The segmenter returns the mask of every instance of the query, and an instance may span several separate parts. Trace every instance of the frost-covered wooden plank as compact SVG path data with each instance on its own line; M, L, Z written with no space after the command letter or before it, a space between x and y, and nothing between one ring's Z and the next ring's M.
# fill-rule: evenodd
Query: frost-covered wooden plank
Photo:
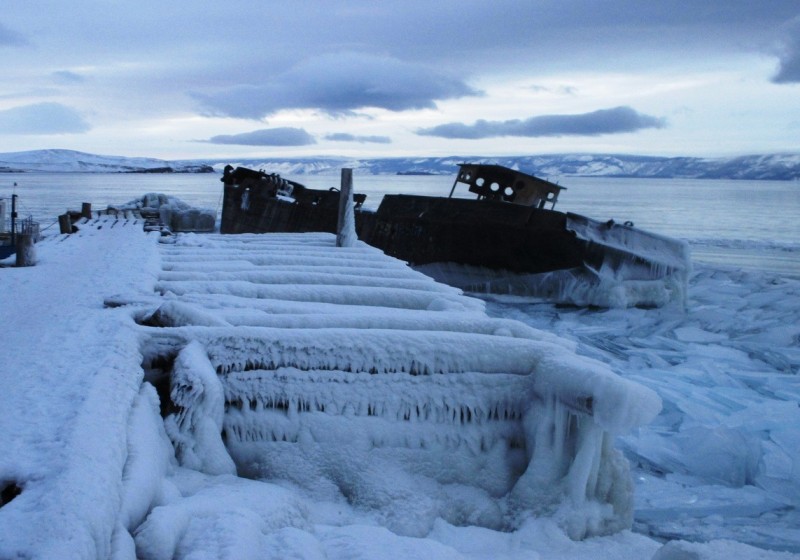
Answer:
M341 370L380 373L403 372L414 374L446 374L473 371L527 375L548 352L528 339L480 334L469 332L342 328L294 329L239 327L235 329L220 327L209 327L201 329L175 329L179 333L201 342L218 372L223 373L248 369L273 369L279 367L295 367L301 369Z
M283 329L312 329L335 328L446 331L505 336L551 341L573 350L574 344L514 320L491 318L479 312L455 313L413 309L394 309L370 307L365 310L363 306L344 306L329 304L323 308L318 304L297 304L293 307L282 305L260 309L218 305L212 308L207 300L199 301L187 298L165 302L155 309L140 315L140 322L154 326L176 327L209 326L269 327Z
M192 282L213 283L221 287L227 283L238 282L246 282L257 285L311 285L315 284L357 286L425 290L438 293L459 294L459 289L436 283L429 278L397 278L397 275L382 275L360 274L356 272L344 273L305 269L296 271L278 270L270 270L238 272L165 272L160 275L160 285L167 289L174 283L185 283Z
M290 274L309 273L309 263L298 265L282 265L273 263L266 267L261 267L247 261L222 261L210 262L203 260L187 262L163 261L160 277L164 279L181 279L179 275L187 275L182 279L204 279L210 276L228 277L237 274L265 274L276 275L285 273ZM378 266L372 267L362 267L331 265L324 264L314 266L313 270L315 274L340 275L344 277L349 276L365 276L377 278L404 278L432 284L437 284L431 277L404 267L391 268Z
M355 305L392 307L435 310L439 308L468 310L482 309L484 305L481 301L454 294L447 290L443 292L439 291L423 289L350 285L302 284L264 285L243 281L232 281L223 283L195 281L157 283L156 289L163 294L182 295L192 293L230 295L254 299L270 299Z

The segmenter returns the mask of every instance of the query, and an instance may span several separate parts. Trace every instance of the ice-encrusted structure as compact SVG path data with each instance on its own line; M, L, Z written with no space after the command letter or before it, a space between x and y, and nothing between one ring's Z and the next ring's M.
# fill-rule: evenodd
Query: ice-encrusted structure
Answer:
M219 436L222 430L224 410L224 396L215 372L208 361L202 348L197 342L192 342L182 349L176 360L172 370L170 398L172 403L179 408L177 412L167 417L165 426L175 448L177 458L185 466L211 475L228 474L236 474L236 468L223 446Z
M595 306L607 308L646 307L661 307L671 304L686 306L688 279L691 272L690 248L686 242L611 222L599 228L597 221L568 213L567 227L585 246L600 248L586 252L602 255L602 261L598 266L587 263L580 267L537 273L518 273L453 263L434 263L415 266L416 269L438 280L471 292L540 297L552 302L581 306Z
M212 209L193 207L178 198L158 193L147 193L141 197L121 205L108 207L110 211L136 211L146 215L152 214L158 217L160 222L175 232L214 232L216 223L216 211Z
M163 271L155 289L162 295L157 307L139 317L142 324L153 326L145 359L152 380L162 372L170 377L172 410L165 423L182 465L211 474L233 473L260 480L282 480L329 500L345 499L355 506L378 512L382 523L398 535L427 535L438 517L459 525L473 524L498 529L512 528L531 513L556 517L574 539L620 531L632 523L632 487L625 459L613 446L613 437L650 421L661 408L656 393L617 376L602 364L578 356L564 341L514 321L487 318L482 303L416 272L364 244L337 248L331 234L182 236L176 244L162 247Z
M171 248L134 213L79 221L77 233L47 236L39 245L39 265L1 274L4 320L14 327L1 331L3 387L0 400L0 558L163 559L365 558L496 559L517 558L678 559L788 559L798 553L797 395L798 280L710 268L694 275L690 309L589 310L518 301L499 314L497 302L487 302L487 313L524 320L563 339L514 321L490 321L476 302L461 297L420 281L408 294L401 287L381 305L357 305L356 290L339 294L339 304L327 301L346 278L412 280L405 269L376 256L339 253L323 238L282 239L269 250L260 243L220 243L212 237L186 236ZM205 343L221 333L234 334L242 327L252 336L315 329L456 332L476 334L470 342L526 338L541 348L543 359L527 374L508 376L515 383L536 375L535 395L554 382L563 396L572 392L558 368L549 368L548 347L558 363L597 373L596 362L573 359L576 348L656 391L664 401L664 411L649 425L614 440L631 460L636 489L634 530L572 542L558 523L575 535L585 525L596 531L617 498L572 500L569 490L594 484L593 494L625 466L603 465L613 452L599 448L600 462L586 461L599 447L579 444L582 460L570 452L546 454L548 442L578 442L536 422L545 434L521 453L499 446L476 471L484 478L445 485L399 460L404 447L367 450L353 434L376 434L375 418L331 416L337 429L313 433L298 443L247 443L256 458L297 454L289 473L312 481L305 490L274 469L256 481L229 474L206 474L215 454L237 458L239 473L247 468L226 435L226 385L235 372L219 374ZM539 517L511 493L498 499L482 489L503 456L525 456L530 485L517 478L513 488L538 490ZM653 402L611 379L609 387L622 392L592 401L593 415L553 402L587 428L616 418L597 407L628 394L623 408L642 419ZM481 390L501 391L502 374L473 375L483 384L469 384L469 372L426 376L452 385L447 405L474 408ZM401 372L369 376L388 383L365 389L365 398L401 399L418 378ZM238 290L257 279L279 285L282 271L287 275L282 287L294 299L239 297L223 285L238 276ZM313 289L298 276L305 261L329 264L340 275L325 290ZM441 473L476 457L440 450ZM563 478L546 478L553 456L573 465ZM324 375L297 368L304 395L312 396L310 378ZM385 419L384 435L417 420ZM207 280L203 294L170 282ZM424 539L401 535L423 532L434 510L441 513ZM596 381L575 377L597 394L604 393ZM451 431L468 437L472 418ZM176 379L174 401L164 383L168 375ZM306 276L322 285L320 274L306 266ZM651 537L692 539L661 544ZM600 464L597 474L576 467ZM345 388L335 402L351 402ZM247 363L230 351L230 364ZM500 521L511 532L488 529ZM392 291L375 290L371 302ZM193 452L203 463L188 467ZM487 351L485 343L463 353ZM552 490L536 481L556 480ZM539 401L522 403L532 412Z

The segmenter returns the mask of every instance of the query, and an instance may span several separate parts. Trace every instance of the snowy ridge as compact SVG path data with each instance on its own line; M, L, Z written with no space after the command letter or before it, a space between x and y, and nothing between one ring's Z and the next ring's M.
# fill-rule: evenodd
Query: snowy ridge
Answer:
M356 175L414 173L451 175L456 173L458 164L465 162L497 164L546 178L565 176L720 179L777 180L800 180L800 154L773 154L749 155L726 158L668 157L621 154L549 154L524 156L490 157L472 155L429 157L359 159L339 157L216 159L167 161L153 158L135 158L119 156L102 156L67 150L54 149L0 154L0 171L95 172L140 172L157 170L179 172L221 172L226 165L265 169L287 176L304 175L337 175L343 167L353 169Z
M221 423L226 448L240 474L262 479L284 478L312 492L320 491L381 512L386 526L397 533L420 536L429 532L436 517L444 516L453 523L476 523L495 528L511 527L525 510L551 516L561 506L565 529L575 538L618 531L631 523L630 483L624 461L610 444L609 434L626 432L651 420L661 406L654 394L611 374L598 364L576 356L550 336L512 321L487 318L483 303L433 281L361 242L351 248L336 248L330 234L181 236L175 244L162 246L162 273L155 287L164 302L138 317L141 324L163 327L151 334L146 359L154 375L177 352L172 371L172 400L180 409L166 421L182 463L212 474L230 471L216 429L194 410L225 410ZM192 349L198 372L217 372L218 382L207 373L192 374L184 356ZM452 497L453 485L472 488L459 498ZM395 472L390 487L382 472Z
M21 172L84 172L107 173L156 172L180 172L185 173L212 172L213 168L200 162L182 161L169 161L152 158L97 155L70 150L50 149L8 153L0 154L0 171Z

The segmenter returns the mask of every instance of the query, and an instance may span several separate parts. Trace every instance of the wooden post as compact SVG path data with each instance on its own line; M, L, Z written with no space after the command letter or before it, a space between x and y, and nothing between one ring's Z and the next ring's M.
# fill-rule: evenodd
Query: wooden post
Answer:
M70 215L66 213L59 216L58 218L60 230L60 233L65 234L72 234L72 227Z
M336 243L337 247L349 247L354 245L357 240L357 236L355 228L355 218L352 188L352 168L343 168L341 174L341 182L339 206Z
M87 220L92 218L92 216L91 203L87 203L83 202L82 204L81 217L87 219Z
M35 265L35 248L33 234L29 233L19 233L16 238L16 267L23 267Z

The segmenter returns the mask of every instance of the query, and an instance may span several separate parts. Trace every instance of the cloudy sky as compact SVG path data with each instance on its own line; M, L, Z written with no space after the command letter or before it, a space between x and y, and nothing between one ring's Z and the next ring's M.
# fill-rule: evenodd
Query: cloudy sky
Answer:
M337 155L360 157L455 155L515 155L574 152L715 156L800 151L800 2L796 0L285 0L235 0L200 2L185 0L5 0L0 16L0 152L62 148L114 155L178 158Z

